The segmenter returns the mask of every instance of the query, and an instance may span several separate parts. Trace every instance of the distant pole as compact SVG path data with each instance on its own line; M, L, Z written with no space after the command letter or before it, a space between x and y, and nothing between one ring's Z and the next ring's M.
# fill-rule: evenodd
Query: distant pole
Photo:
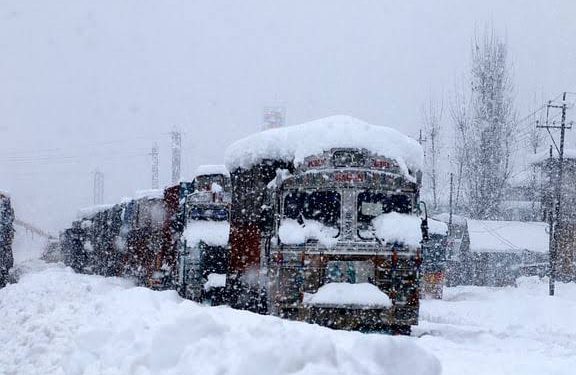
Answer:
M563 226L564 225L562 215L562 197L564 149L566 122L566 91L563 94L563 102L561 106L562 112L561 122L560 147L558 166L558 175L555 194L556 198L556 211L555 215L556 219L556 227L554 233L555 250L554 252L555 262L554 269L555 273L558 261L561 260L564 266L566 255L566 249L563 248L562 243L564 233Z
M159 145L155 144L152 149L151 153L150 154L152 158L152 184L151 188L154 189L159 189L159 153L158 146Z
M265 107L263 113L263 130L275 128L284 127L285 125L286 112L286 108L282 106L276 106L272 107Z
M171 132L172 142L172 184L176 184L180 181L181 171L181 133L178 131Z
M98 169L97 168L94 172L93 177L93 201L94 205L98 205L103 204L104 200L104 174Z
M547 217L549 226L549 286L549 295L554 297L555 291L555 260L554 237L554 219L553 214L554 208L553 206L554 204L551 198L550 202L550 206L547 213ZM553 155L552 146L550 146L549 157L549 164L550 168L549 175L549 186L553 185L552 167L553 159Z
M453 211L453 173L450 173L450 185L449 206L449 216L448 231L449 237L452 233Z

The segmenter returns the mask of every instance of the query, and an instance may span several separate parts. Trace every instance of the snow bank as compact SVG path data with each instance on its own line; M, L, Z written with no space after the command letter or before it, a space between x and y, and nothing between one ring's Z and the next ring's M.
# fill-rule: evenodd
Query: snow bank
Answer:
M421 219L416 216L391 212L392 213L383 214L373 219L372 223L377 237L383 240L387 243L395 243L393 242L403 243L408 246L419 247L422 239L421 224Z
M0 373L12 374L120 374L157 375L194 374L259 375L289 374L293 375L316 374L433 375L440 374L440 366L437 360L416 344L413 338L363 334L355 332L336 331L317 326L239 311L224 307L209 307L182 300L172 291L160 292L134 287L120 279L75 274L67 268L52 267L23 275L19 283L0 290Z
M575 373L576 365L576 326L574 322L574 313L576 309L576 284L557 283L555 297L548 296L548 279L530 278L518 278L517 287L488 288L484 287L464 286L444 288L444 300L425 300L421 301L419 326L414 328L414 334L426 333L418 342L435 353L442 360L443 374L450 375L476 374L506 375L511 374L534 375L554 374L561 375L571 375Z
M542 222L493 221L468 220L468 228L470 239L470 249L474 252L499 252L518 253L526 250L541 253L547 253L549 246L549 237L546 232L548 225Z
M310 305L318 305L331 306L344 305L374 307L391 307L392 303L387 295L374 285L369 283L359 283L355 284L347 283L328 283L319 288L316 293L304 293L303 303Z
M136 200L145 198L150 199L163 199L164 195L164 191L161 189L148 189L146 190L139 190L135 192L134 199L137 199Z
M232 144L226 151L225 160L227 168L232 171L238 168L243 168L247 169L265 159L272 159L288 161L299 163L307 156L321 153L335 147L347 147L364 148L383 156L396 160L402 169L406 172L408 168L415 170L421 170L423 165L423 152L421 146L413 139L391 128L372 125L358 119L348 116L333 116L299 125L271 129L251 135Z
M208 291L214 288L221 288L226 286L226 274L222 274L212 273L208 275L208 279L205 283L204 286L204 290Z
M447 235L448 231L448 225L443 222L438 220L432 219L428 219L428 223L429 231L430 234Z
M282 243L289 245L304 244L309 240L312 239L318 240L319 243L328 248L336 246L338 239L334 238L338 233L338 229L324 225L317 221L304 219L304 225L299 224L296 220L290 219L284 219L281 224L278 231L279 237Z
M196 247L201 241L210 246L227 246L229 240L230 224L226 221L202 221L188 221L185 228L183 235L187 242L187 247Z
M221 174L227 176L230 174L224 165L200 165L196 170L194 175L195 177L203 175L214 175Z

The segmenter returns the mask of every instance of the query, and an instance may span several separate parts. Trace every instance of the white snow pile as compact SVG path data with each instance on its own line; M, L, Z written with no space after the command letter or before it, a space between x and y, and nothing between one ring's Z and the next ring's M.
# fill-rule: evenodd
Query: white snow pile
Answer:
M448 231L448 225L443 222L438 220L432 219L428 219L428 226L429 232L430 234L447 235Z
M208 275L208 279L205 283L204 286L204 290L208 291L214 288L221 288L226 286L226 274L222 274L212 273Z
M159 292L135 287L120 279L76 274L64 267L52 267L23 275L19 283L0 289L0 374L119 374L155 375L196 374L267 374L310 374L440 375L440 366L437 360L418 345L413 338L395 337L330 330L322 327L239 311L224 307L207 307L179 298L174 291Z
M229 173L227 169L224 165L200 165L196 170L194 174L195 177L199 176L208 175L218 175L220 174L228 177Z
M494 221L470 220L467 221L470 240L470 250L474 252L496 252L519 253L525 250L540 253L547 253L549 246L549 236L547 232L548 225L543 222Z
M144 190L139 190L135 192L134 199L163 199L164 195L164 191L161 189L148 189Z
M230 224L226 221L203 221L201 220L193 221L192 220L187 222L183 235L187 242L188 247L196 247L200 242L204 242L207 246L226 246L229 240Z
M423 154L422 147L413 139L392 128L372 125L353 117L340 115L321 119L299 125L271 129L251 135L234 143L226 150L225 161L227 168L232 171L238 168L247 169L266 159L302 162L305 157L321 153L336 147L343 147L364 148L377 154L396 160L406 174L409 167L413 170L421 170L423 165Z
M337 245L338 239L334 238L338 233L338 229L324 225L320 222L313 220L304 220L304 224L302 225L293 219L284 219L281 223L278 232L279 237L282 243L289 245L305 244L310 239L318 240L319 243L328 248L332 248Z
M375 285L368 283L328 283L319 288L316 293L304 293L303 302L308 305L337 306L342 305L368 307L391 307L392 304L388 296Z
M419 246L422 239L421 224L421 219L416 216L391 212L392 213L383 214L376 217L372 221L376 236L387 243L395 243L393 242L403 243L408 246Z
M548 279L530 278L519 278L516 287L489 288L485 287L465 286L444 288L444 300L421 300L419 325L413 329L415 335L426 333L418 342L440 358L444 375L480 374L501 375L515 374L528 375L542 375L546 374L569 375L576 373L576 326L574 322L574 312L576 312L576 283L557 283L555 296L548 296Z

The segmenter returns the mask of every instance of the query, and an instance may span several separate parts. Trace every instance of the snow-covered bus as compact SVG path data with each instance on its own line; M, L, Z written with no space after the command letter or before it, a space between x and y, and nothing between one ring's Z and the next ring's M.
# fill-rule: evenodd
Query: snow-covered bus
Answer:
M203 165L197 169L193 183L193 191L185 197L184 207L184 215L185 219L179 254L178 290L185 297L199 302L209 300L213 304L220 304L223 300L223 292L228 265L229 249L228 240L229 236L230 178L229 173L223 165Z
M409 333L410 326L418 323L419 297L419 275L421 244L426 227L418 216L422 150L416 141L392 129L371 125L349 117L336 116L306 124L265 131L236 142L227 151L227 164L232 177L231 256L227 284L231 304L236 307L268 312L274 315L344 329L389 329L396 333Z

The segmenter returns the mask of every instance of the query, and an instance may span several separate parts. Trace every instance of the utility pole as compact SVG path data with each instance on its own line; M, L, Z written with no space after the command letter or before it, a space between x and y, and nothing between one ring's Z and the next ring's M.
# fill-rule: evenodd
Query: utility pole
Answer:
M449 212L448 233L449 238L452 234L453 214L453 173L450 173L450 185L449 206Z
M172 143L172 184L176 184L180 181L181 169L181 133L178 131L171 131Z
M104 200L104 174L98 169L97 168L94 172L93 179L93 201L94 205L98 205L103 204Z
M561 260L564 266L567 257L567 249L563 245L565 233L562 212L562 196L564 161L564 153L565 129L571 129L571 124L566 126L566 112L567 108L566 99L566 92L564 92L562 98L562 102L559 106L549 101L547 107L547 118L546 125L536 125L540 128L546 128L548 132L553 128L560 129L560 146L558 150L558 162L555 169L557 169L554 193L554 219L553 232L550 234L553 239L551 248L549 249L550 267L550 278L549 293L552 297L555 293L555 283L557 275L558 260ZM548 118L548 113L550 108L561 109L562 113L560 126L556 125L555 122L549 123ZM552 180L552 165L550 165L550 177ZM555 145L554 139L552 139Z
M552 296L555 294L555 261L554 234L554 216L553 218L554 204L551 198L550 202L550 206L547 213L547 217L549 226L549 270L550 268L549 277L549 295ZM549 166L552 167L553 163L553 153L552 146L550 146L549 155ZM550 169L549 178L549 187L553 186L553 177Z
M152 158L152 184L151 188L154 189L159 189L159 153L158 146L159 145L155 144L152 149L151 153L150 154Z

